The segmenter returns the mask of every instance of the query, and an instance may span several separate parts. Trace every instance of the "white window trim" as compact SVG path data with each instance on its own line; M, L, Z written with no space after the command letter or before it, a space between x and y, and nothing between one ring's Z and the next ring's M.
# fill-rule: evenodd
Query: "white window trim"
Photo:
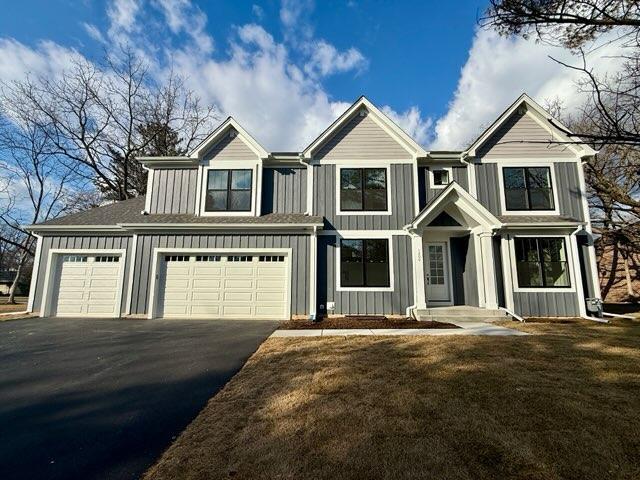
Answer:
M579 279L576 276L574 257L574 247L571 239L571 235L557 234L545 234L529 235L511 235L508 240L509 246L509 251L511 259L511 275L513 288L513 292L542 293L551 293L576 292L576 284ZM564 238L565 252L567 264L569 268L569 273L570 287L559 287L555 288L549 287L540 287L536 288L528 287L520 287L518 283L517 267L517 263L515 251L515 238Z
M293 273L292 248L163 248L157 248L153 248L151 274L151 282L148 303L148 308L147 319L154 319L158 310L158 306L160 279L160 270L159 266L161 257L167 254L187 254L192 255L196 254L207 255L213 254L220 255L231 254L254 255L283 255L287 257L288 266L287 271L287 308L286 317L290 319L292 308L292 279Z
M53 282L53 277L57 277L59 264L58 259L61 255L69 255L67 254L96 256L105 255L115 255L121 257L120 266L120 270L118 276L118 283L117 290L119 293L116 306L116 316L111 318L119 318L122 314L122 302L124 282L124 276L126 268L126 249L50 249L48 253L43 291L42 302L40 313L40 317L44 317L49 316L52 312L53 296L54 290L52 286Z
M430 166L428 170L429 184L429 188L436 190L446 188L453 180L453 168L449 166L445 167L438 167ZM449 176L449 183L442 185L436 185L434 181L434 176L433 174L434 170L444 170L448 172Z
M541 161L511 161L497 162L498 170L499 194L500 205L501 211L501 215L508 216L515 216L519 215L532 216L559 215L558 188L555 172L555 164L556 160ZM549 167L550 173L554 205L554 210L507 210L506 203L503 172L504 168L510 167L518 167L522 168L531 167Z
M360 164L356 162L354 163L337 164L335 169L336 173L335 182L335 205L336 215L341 216L387 215L392 215L391 197L391 171L389 163L364 163ZM387 209L384 211L342 211L340 201L340 187L341 169L367 169L369 168L382 168L386 169L387 195Z
M258 216L257 212L259 207L258 202L259 194L261 191L261 175L259 175L261 164L255 161L248 162L242 161L218 161L211 165L202 167L202 174L200 184L200 207L199 216ZM209 212L205 210L206 203L208 172L212 170L252 170L251 203L251 211L221 211Z
M336 280L335 278L336 291L349 292L390 292L394 291L394 272L393 249L393 236L381 231L359 232L355 233L343 231L341 234L335 236L336 240ZM341 239L365 240L366 239L387 239L389 248L388 254L389 262L389 287L341 287Z

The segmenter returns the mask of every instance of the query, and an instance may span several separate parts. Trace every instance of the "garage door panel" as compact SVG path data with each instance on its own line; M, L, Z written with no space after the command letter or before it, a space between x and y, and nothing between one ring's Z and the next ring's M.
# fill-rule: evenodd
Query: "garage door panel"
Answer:
M53 313L58 316L71 316L86 315L114 317L119 316L118 305L121 295L121 286L120 282L122 265L117 255L107 257L84 254L82 255L57 255L56 262L55 287L52 300ZM104 260L109 258L114 260Z
M288 283L289 262L286 256L273 256L260 257L239 251L231 255L208 255L198 252L188 255L180 254L160 257L165 266L160 269L163 276L159 282L161 315L168 317L235 318L285 318L288 314ZM202 258L216 259L203 261ZM183 261L175 261L179 257ZM265 258L277 260L261 260Z

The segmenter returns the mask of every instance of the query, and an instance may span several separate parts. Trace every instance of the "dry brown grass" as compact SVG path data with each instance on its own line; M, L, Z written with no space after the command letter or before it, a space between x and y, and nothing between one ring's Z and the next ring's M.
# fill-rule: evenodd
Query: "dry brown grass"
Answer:
M611 325L586 324L508 324L536 334L528 337L342 337L270 339L262 345L243 369L209 404L146 475L146 479L318 479L322 478L449 479L579 479L640 478L640 322Z
M338 317L334 318L323 318L317 321L303 320L293 320L282 322L278 329L295 329L293 330L308 329L314 330L321 329L387 329L391 328L406 329L453 329L460 328L455 325L447 323L434 321L419 321L409 318L392 318L380 317L376 318L360 317Z
M16 304L7 304L7 297L0 297L0 313L4 313L17 312L25 311L27 307L27 297L16 297Z

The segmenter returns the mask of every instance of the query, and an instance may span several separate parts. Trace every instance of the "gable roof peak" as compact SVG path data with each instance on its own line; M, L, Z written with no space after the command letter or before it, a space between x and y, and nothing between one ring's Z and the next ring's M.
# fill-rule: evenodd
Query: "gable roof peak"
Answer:
M219 141L224 134L230 129L235 130L242 138L242 139L253 152L260 158L266 158L270 155L259 142L242 127L242 126L233 116L229 116L216 128L199 144L189 153L189 156L193 158L197 158L212 145Z

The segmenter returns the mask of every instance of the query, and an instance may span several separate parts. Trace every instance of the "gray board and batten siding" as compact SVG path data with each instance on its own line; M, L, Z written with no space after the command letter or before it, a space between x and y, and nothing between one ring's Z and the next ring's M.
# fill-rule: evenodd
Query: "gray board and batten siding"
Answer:
M151 170L153 176L150 209L149 214L179 214L194 213L196 208L197 194L198 168L164 168Z
M153 252L155 248L174 248L178 249L187 248L200 249L215 248L243 249L262 248L292 248L292 256L290 263L292 274L291 311L292 315L301 315L309 313L309 299L310 281L309 277L310 259L310 235L268 233L266 234L236 234L232 235L224 234L215 235L209 234L175 234L153 235L139 235L138 239L132 295L132 314L146 314L149 310L149 293L153 285L150 278L153 260Z
M419 201L420 209L424 208L429 201L440 193L443 189L432 189L429 180L429 169L437 169L440 167L433 165L435 166L418 166ZM452 180L459 184L465 191L469 190L468 174L466 165L457 165L453 166L449 165L443 165L442 168L452 168Z
M264 167L262 174L262 214L277 213L305 213L307 204L307 172L306 168L288 167L280 167L276 168Z
M33 307L34 311L41 311L43 304L44 285L45 283L47 266L50 250L55 249L76 249L80 251L85 250L105 249L126 250L126 255L124 269L125 286L122 293L121 314L126 310L126 279L128 279L132 260L131 256L132 236L95 235L76 233L71 235L49 236L43 236L34 295L34 302Z
M406 314L406 308L414 304L411 241L410 236L398 235L392 237L392 241L394 277L393 291L337 291L336 269L337 255L340 237L329 235L320 235L318 239L318 261L317 265L318 273L317 310L319 315L330 314L356 314L365 315L387 314L402 315ZM326 308L327 302L335 302L335 310L327 312Z
M553 165L556 184L553 188L557 191L560 215L579 220L584 220L583 206L580 189L579 174L578 168L582 168L577 162L555 162ZM495 215L502 215L499 195L501 195L498 175L503 175L497 163L476 163L475 168L477 187L477 195L479 202Z
M387 188L391 188L391 215L360 215L356 213L345 215L336 215L337 208L336 201L336 165L328 164L314 165L314 190L313 195L314 215L325 216L325 230L399 230L412 221L416 214L414 205L413 184L413 164L390 164L390 177Z

